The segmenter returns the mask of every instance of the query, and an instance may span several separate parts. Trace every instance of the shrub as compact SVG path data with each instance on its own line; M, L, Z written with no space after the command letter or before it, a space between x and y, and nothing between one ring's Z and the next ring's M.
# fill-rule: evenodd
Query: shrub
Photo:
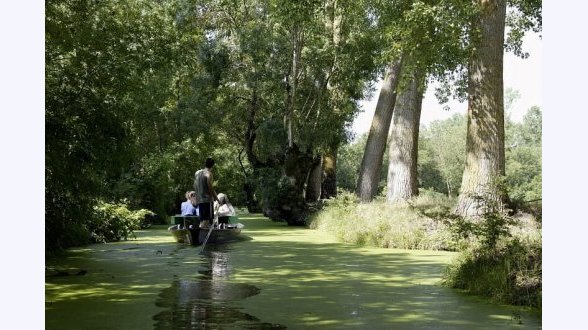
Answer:
M541 260L542 250L540 241L524 241L518 238L501 239L494 249L489 249L481 245L467 250L462 253L455 263L448 267L444 276L444 284L450 287L466 290L470 293L490 297L497 302L541 308L542 284L542 267Z
M135 238L134 230L139 229L141 223L145 218L146 215L153 215L153 212L143 209L133 211L129 210L126 203L110 203L99 201L94 209L94 221L89 223L89 229L92 241L97 242L104 242L117 241L121 239L127 239L131 237Z
M455 217L450 222L450 226L453 232L470 243L469 247L463 251L457 261L447 269L444 281L448 286L466 290L471 293L489 297L498 302L535 307L541 307L542 266L541 261L541 232L537 222L527 217L518 222L507 214L507 210L501 210L497 203L487 198L480 197L483 207L481 216L474 220Z

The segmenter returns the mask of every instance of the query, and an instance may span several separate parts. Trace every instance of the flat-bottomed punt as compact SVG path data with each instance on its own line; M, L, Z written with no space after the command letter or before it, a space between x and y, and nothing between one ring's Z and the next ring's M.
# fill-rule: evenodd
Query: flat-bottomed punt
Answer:
M210 225L201 227L199 227L200 221L198 217L187 217L175 216L172 221L176 223L168 228L177 243L186 243L192 245L201 245L205 240L210 230ZM230 223L237 221L237 217L219 217L219 221L213 225L212 231L208 239L207 244L212 243L221 243L233 240L240 234L244 225L240 223Z

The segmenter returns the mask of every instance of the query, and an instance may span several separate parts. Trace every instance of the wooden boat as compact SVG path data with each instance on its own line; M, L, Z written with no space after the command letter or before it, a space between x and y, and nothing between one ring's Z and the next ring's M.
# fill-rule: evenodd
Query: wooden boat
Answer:
M169 227L168 229L172 234L177 243L186 243L192 245L201 245L205 240L210 230L210 226L199 227L199 221L198 217L185 217L180 221L178 221L178 217L174 217L175 224ZM230 223L231 221L235 221L236 217L219 217L219 222L213 225L212 231L208 239L207 244L212 243L220 243L234 240L241 232L244 225L240 223Z

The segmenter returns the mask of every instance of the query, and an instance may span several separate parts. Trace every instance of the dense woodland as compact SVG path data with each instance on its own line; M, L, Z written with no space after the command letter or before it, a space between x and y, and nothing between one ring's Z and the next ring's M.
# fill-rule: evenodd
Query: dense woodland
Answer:
M525 31L541 31L541 0L428 0L424 1L330 0L277 1L273 0L128 0L58 0L45 2L45 76L46 249L50 251L87 243L91 236L96 242L126 237L140 221L165 222L168 215L175 214L186 190L191 190L194 172L202 166L207 155L215 157L216 192L226 192L234 204L293 225L305 224L311 205L320 200L336 196L342 189L353 191L363 203L383 194L389 203L410 199L426 188L456 197L455 214L475 218L481 208L479 194L508 208L541 198L541 110L532 107L521 124L504 119L509 96L505 95L502 76L503 53L508 50L522 57L528 56L521 47ZM422 128L419 122L423 92L433 80L442 83L438 93L441 102L453 97L468 101L468 114ZM359 110L358 102L372 93L377 78L384 79L370 133L354 142L349 126Z

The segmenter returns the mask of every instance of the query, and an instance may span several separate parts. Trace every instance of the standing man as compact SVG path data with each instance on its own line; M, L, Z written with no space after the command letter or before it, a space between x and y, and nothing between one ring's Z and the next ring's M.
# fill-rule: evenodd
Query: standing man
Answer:
M213 178L212 169L215 163L213 158L208 157L205 162L205 168L199 170L195 172L194 189L196 192L196 197L198 201L198 208L201 221L209 220L212 227L212 221L214 217L213 206L213 202L219 200L213 186Z

